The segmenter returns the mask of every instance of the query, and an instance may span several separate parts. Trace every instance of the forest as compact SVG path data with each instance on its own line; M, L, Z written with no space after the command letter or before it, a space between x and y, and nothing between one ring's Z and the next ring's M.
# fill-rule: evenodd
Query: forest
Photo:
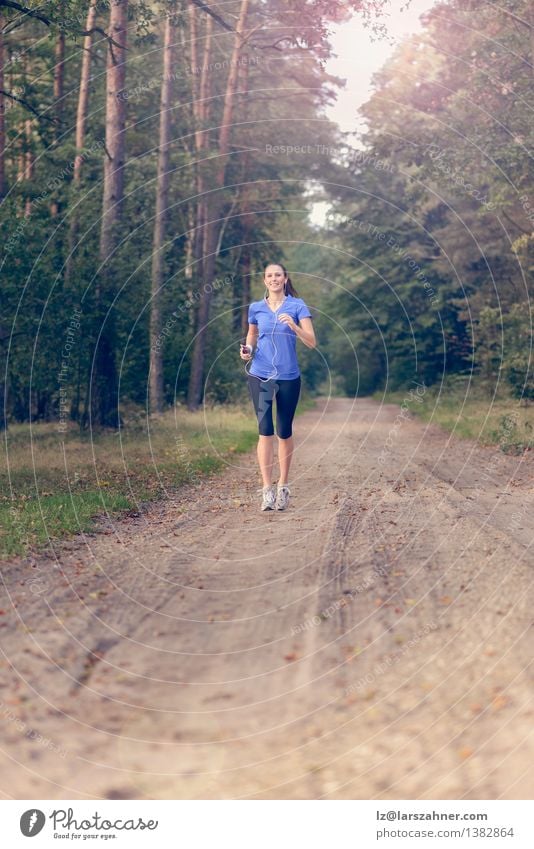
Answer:
M353 395L472 381L490 396L501 393L525 403L534 397L531 357L534 196L532 192L534 6L526 0L504 0L499 5L467 0L440 1L426 14L422 32L399 44L373 81L373 92L362 111L366 125L357 138L344 135L326 114L344 81L327 73L332 25L358 14L376 39L387 38L387 3L382 0L231 0L225 3L52 0L47 5L0 0L0 179L2 251L0 335L2 424L36 421L57 422L58 429L119 428L131 406L157 414L179 401L193 411L206 402L231 403L243 396L245 384L237 350L247 326L248 303L261 296L264 264L284 261L297 290L313 311L318 350L302 352L302 370L308 391ZM320 225L312 213L319 202L328 212Z
M221 840L224 801L344 800L347 820L294 816L294 845L325 847L358 823L358 845L404 833L400 809L410 799L443 817L480 819L443 832L464 847L462 834L524 838L532 818L509 802L532 799L532 519L534 504L534 378L532 366L534 239L534 1L517 0L0 0L0 424L3 445L0 492L0 713L5 783L0 788L13 813L12 834L29 836L46 800L122 812L128 799L148 818L158 817L157 800L179 803L161 810L161 828L204 847ZM257 823L235 815L227 820L233 846L276 845L292 821L284 805L284 819ZM262 374L260 340L268 341L275 376ZM268 291L274 298L253 308L261 327L249 328L249 307ZM196 804L213 800L217 816L199 816ZM12 800L34 800L21 816Z

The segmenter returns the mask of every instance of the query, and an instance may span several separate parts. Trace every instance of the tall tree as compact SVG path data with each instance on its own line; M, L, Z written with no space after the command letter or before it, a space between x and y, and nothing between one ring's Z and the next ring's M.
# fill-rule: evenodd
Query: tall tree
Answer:
M242 158L242 187L241 191L242 243L240 262L241 274L237 279L234 291L234 307L233 326L241 337L246 337L248 329L248 305L250 301L252 252L250 244L251 230L251 206L250 202L251 188L250 182L251 156L250 151L246 150ZM246 55L240 69L240 87L242 102L242 108L241 112L243 125L248 122L249 65L248 58Z
M240 55L243 49L250 0L241 0L239 16L235 31L234 42L224 99L223 114L219 133L218 158L214 181L216 192L211 204L210 219L205 225L206 236L203 266L203 282L197 318L197 327L192 357L191 373L188 391L188 405L191 410L197 408L202 399L202 393L207 326L209 317L212 290L210 285L214 277L217 245L219 236L221 214L223 207L222 191L225 181L225 173L230 145L231 131L237 87Z
M162 349L160 344L161 322L161 297L165 275L165 261L164 252L170 181L170 153L172 118L172 99L176 44L176 25L172 15L168 13L165 23L163 53L163 73L161 89L159 142L156 190L156 207L154 225L152 256L150 328L150 372L149 389L150 411L155 414L163 411L163 380Z
M5 162L6 142L5 113L4 76L4 70L5 54L3 28L4 28L4 17L0 13L0 200L4 197L6 190Z
M108 46L106 82L106 114L104 178L99 255L101 266L96 285L96 346L93 367L94 371L91 392L91 418L93 423L102 426L116 426L120 425L117 391L118 386L115 344L115 322L112 304L115 289L113 270L113 255L119 243L119 232L124 195L124 170L126 151L126 105L125 90L127 59L126 58L128 0L111 0L109 30L114 43Z
M56 37L53 92L54 102L55 124L55 139L57 143L62 136L62 123L64 104L65 52L65 32L59 31ZM53 200L50 207L51 216L54 217L59 213L59 205L57 200Z
M57 35L56 40L54 74L54 100L56 123L56 137L60 135L61 131L61 123L63 112L64 82L65 70L65 33L61 31Z
M86 125L90 90L90 80L92 56L92 32L94 28L97 14L96 0L91 0L86 19L86 29L89 34L84 37L82 55L79 92L77 109L75 139L76 151L74 165L73 178L75 185L80 182L83 158L82 154L85 140Z
M5 55L3 29L4 25L4 18L0 13L0 203L6 192L5 163L6 137L5 116L4 75L4 67ZM3 323L0 319L0 431L4 430L6 426L5 405L5 368L4 347L6 343L4 340L5 334Z
M195 166L196 191L194 221L193 249L192 253L194 276L198 279L203 279L203 265L205 234L205 225L207 217L207 204L204 194L206 185L204 157L208 147L208 134L206 129L209 113L212 74L211 70L212 40L214 20L212 16L205 16L203 36L202 62L199 66L200 52L196 43L199 37L196 6L191 2L189 8L190 22L193 110L195 126L194 140L196 161Z
M85 29L89 34L84 37L82 53L75 133L75 155L73 171L73 184L76 189L81 181L81 175L83 160L83 150L85 142L86 126L89 101L92 54L92 34L95 24L97 12L96 4L97 0L91 0L87 14ZM67 258L65 268L65 285L70 282L72 272L73 256L78 232L79 210L77 206L73 209L70 217Z
M31 214L32 204L31 198L29 197L30 187L34 174L34 161L33 138L32 118L26 118L24 122L24 134L25 142L24 163L23 176L26 186L25 217L29 218Z

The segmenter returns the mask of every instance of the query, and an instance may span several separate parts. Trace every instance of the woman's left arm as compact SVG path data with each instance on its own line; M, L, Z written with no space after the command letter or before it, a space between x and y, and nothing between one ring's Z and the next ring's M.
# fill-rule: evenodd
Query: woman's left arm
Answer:
M296 324L292 317L287 313L283 313L279 316L279 320L289 325L290 329L294 331L299 339L309 348L315 348L317 344L313 326L312 319L308 317L301 318L298 325Z

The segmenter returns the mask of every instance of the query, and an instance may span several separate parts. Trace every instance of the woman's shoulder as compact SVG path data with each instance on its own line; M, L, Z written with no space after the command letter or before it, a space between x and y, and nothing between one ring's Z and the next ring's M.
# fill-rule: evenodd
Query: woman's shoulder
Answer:
M291 302L296 306L304 307L309 310L309 308L307 304L304 300L303 298L294 296L287 296L291 298Z
M264 304L265 302L263 298L262 299L252 302L249 304L249 308L254 309L261 308Z

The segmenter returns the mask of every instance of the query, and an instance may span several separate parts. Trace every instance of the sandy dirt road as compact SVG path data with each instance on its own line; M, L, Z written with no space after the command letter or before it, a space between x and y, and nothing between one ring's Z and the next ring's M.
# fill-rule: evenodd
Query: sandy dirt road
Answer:
M319 400L316 409L297 418L291 508L285 513L259 513L255 455L239 456L226 472L143 509L140 514L55 548L55 555L2 564L0 707L2 743L0 789L4 798L111 799L251 798L532 799L534 784L532 649L534 463L532 457L513 457L457 439L413 419L399 421L397 406L338 398ZM38 593L27 583L39 573Z

